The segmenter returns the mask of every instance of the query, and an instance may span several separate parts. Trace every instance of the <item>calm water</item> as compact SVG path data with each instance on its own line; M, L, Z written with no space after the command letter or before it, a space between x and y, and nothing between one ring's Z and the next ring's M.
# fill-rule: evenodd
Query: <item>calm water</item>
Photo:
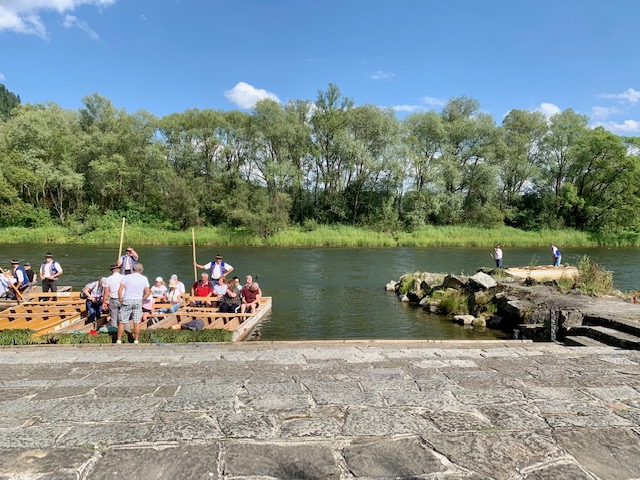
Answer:
M500 332L465 329L437 316L426 314L423 310L400 303L393 293L385 292L383 288L388 281L412 270L473 274L479 266L492 266L491 249L449 248L401 248L381 249L319 248L277 248L253 247L221 248L203 247L198 249L198 263L205 264L218 253L224 254L225 261L235 267L234 274L243 279L247 273L257 277L265 295L274 297L272 313L261 326L261 340L341 339L480 339L495 338ZM0 245L0 264L8 268L10 259L16 257L23 261L30 261L37 269L47 251L51 251L65 270L61 284L82 288L87 283L109 273L108 266L117 258L117 249L104 247L69 245L44 246L38 245ZM640 250L635 248L601 249L562 249L563 262L575 264L584 253L614 272L614 282L624 291L640 289ZM177 273L189 290L194 278L191 247L168 247L145 246L136 248L150 280L162 275L167 280L172 273ZM504 266L524 266L534 263L540 265L550 263L550 252L543 248L504 249Z

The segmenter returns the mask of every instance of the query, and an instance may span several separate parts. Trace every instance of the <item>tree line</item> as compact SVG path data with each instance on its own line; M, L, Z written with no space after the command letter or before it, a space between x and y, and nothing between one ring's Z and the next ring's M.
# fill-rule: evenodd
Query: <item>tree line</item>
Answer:
M418 112L399 120L392 110L370 105L357 106L332 83L312 101L298 100L282 105L271 100L260 100L251 112L192 109L158 118L145 111L130 113L114 106L110 100L96 93L85 97L78 111L64 109L55 104L20 104L15 102L8 117L0 116L0 226L45 226L57 223L89 230L120 216L162 227L180 229L196 225L223 225L267 236L290 225L347 224L388 231L411 230L426 225L461 224L483 226L507 225L527 229L571 227L591 231L639 230L640 224L640 138L620 137L600 127L590 128L588 117L568 109L548 118L538 111L511 110L499 125L491 115L482 112L477 100L463 96L449 100L441 111Z

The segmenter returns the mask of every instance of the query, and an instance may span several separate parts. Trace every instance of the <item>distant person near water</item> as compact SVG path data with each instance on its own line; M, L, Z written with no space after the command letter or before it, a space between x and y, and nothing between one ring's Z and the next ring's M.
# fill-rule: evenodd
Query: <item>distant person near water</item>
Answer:
M496 267L497 268L503 268L503 252L501 248L500 244L496 244L494 248L494 254L493 256L495 261Z
M561 258L562 258L560 250L552 243L550 245L552 252L553 266L556 267L560 267L561 265Z

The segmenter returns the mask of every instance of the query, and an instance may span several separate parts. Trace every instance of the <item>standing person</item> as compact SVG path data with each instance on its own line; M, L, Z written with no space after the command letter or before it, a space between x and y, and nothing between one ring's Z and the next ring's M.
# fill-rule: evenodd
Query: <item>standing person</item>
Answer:
M118 261L118 265L120 268L120 273L124 275L128 275L133 273L133 268L137 261L139 257L137 253L132 247L127 247L125 255L121 256Z
M100 319L102 314L103 300L103 296L107 281L107 277L101 277L99 281L92 282L86 285L82 291L81 296L86 299L86 304L88 312L88 321L97 323Z
M118 319L117 343L122 343L122 337L126 325L132 320L134 324L133 335L135 344L139 343L140 324L142 317L142 304L151 294L148 278L142 275L144 268L142 264L137 263L133 267L133 273L122 278L118 293L118 297L121 303Z
M503 266L503 253L500 244L496 244L494 248L494 259L496 264L496 268L502 268Z
M191 291L191 295L197 297L211 297L214 291L214 285L209 280L208 273L201 273L201 279L193 285ZM203 302L198 300L199 301L191 301L189 306L202 306L203 303L208 304L209 302Z
M26 262L24 265L24 267L27 277L29 280L29 288L31 288L37 284L37 276L30 263Z
M103 311L108 307L110 314L110 321L109 323L111 327L118 327L118 317L121 304L118 295L119 288L124 275L120 274L120 266L117 263L110 266L111 274L106 280L106 283L103 294Z
M553 266L556 267L560 267L561 263L561 258L562 258L560 250L552 243L550 245L552 252Z
M11 260L13 275L16 280L15 286L21 294L29 287L29 281L25 269L20 265L18 260Z
M209 276L212 281L215 285L220 277L225 277L231 273L235 269L231 265L224 262L222 255L216 255L215 260L203 265L198 264L194 262L195 266L201 269L209 270L210 273Z
M52 292L57 292L57 280L63 272L61 265L56 261L53 260L53 256L50 252L45 255L45 261L40 268L40 277L42 281L42 289L43 293Z

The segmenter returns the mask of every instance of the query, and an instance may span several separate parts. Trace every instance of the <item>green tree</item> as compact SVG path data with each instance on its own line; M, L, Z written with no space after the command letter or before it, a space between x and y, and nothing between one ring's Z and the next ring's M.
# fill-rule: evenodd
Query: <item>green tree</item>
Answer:
M10 112L21 103L20 97L9 91L4 85L0 84L0 120L6 120L9 116Z

